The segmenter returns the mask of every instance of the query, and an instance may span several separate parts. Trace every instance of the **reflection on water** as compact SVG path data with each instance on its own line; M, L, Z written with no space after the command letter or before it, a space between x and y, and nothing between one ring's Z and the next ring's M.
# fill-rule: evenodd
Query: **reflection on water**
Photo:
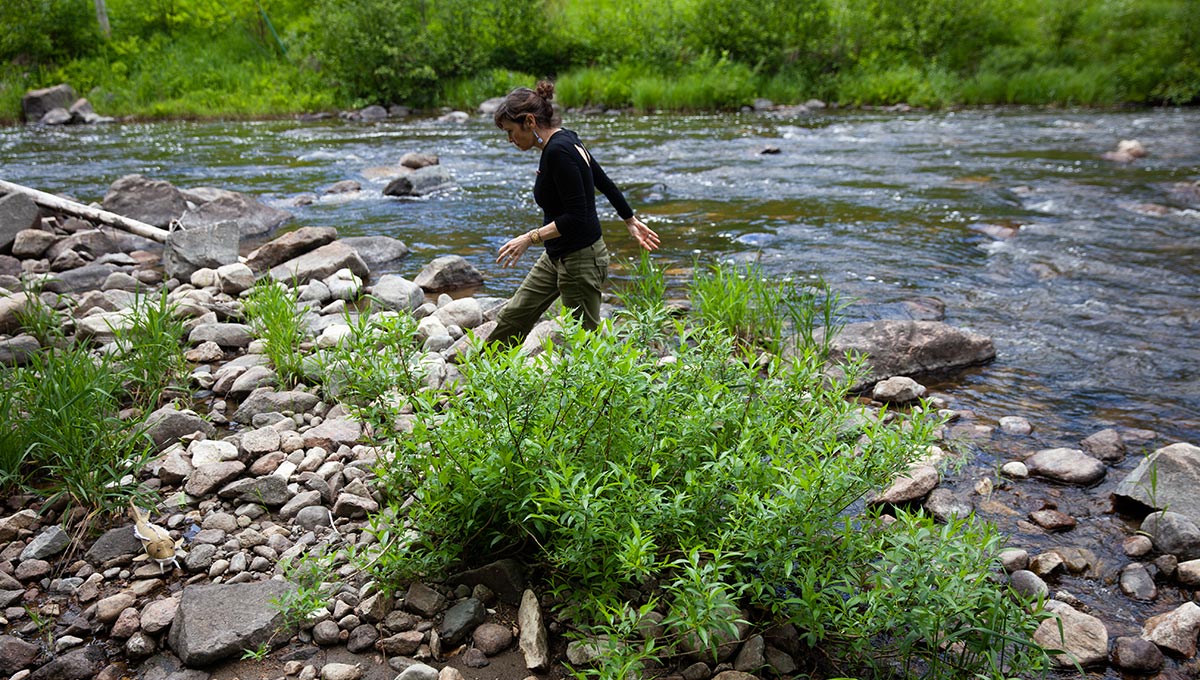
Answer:
M662 256L686 272L693 259L757 259L770 274L822 278L859 303L850 310L851 320L896 316L905 300L933 296L944 303L947 321L994 337L1000 355L996 363L945 386L957 402L988 419L1022 414L1039 426L1040 443L1072 442L1108 424L1153 428L1170 438L1195 440L1200 416L1197 321L1200 316L1200 198L1178 187L1200 178L1200 112L1183 110L1126 111L979 111L887 116L859 113L781 119L758 115L567 118L665 241ZM365 190L355 197L329 197L293 210L299 224L336 226L343 235L382 233L401 238L414 250L401 272L410 276L437 254L461 253L487 274L487 293L510 294L523 272L495 267L494 252L509 236L527 230L541 216L530 193L537 158L514 150L484 116L459 126L420 120L372 124L267 122L134 124L82 129L0 128L0 155L5 179L89 201L101 199L110 182L134 171L187 187L210 185L255 193L282 205L300 193L320 193L339 180L359 179ZM368 168L393 164L407 151L436 152L459 181L456 191L409 202L381 196L384 180L364 177ZM1141 140L1151 155L1128 166L1098 158L1127 137ZM635 252L612 212L604 211L617 261ZM760 154L769 145L782 153Z

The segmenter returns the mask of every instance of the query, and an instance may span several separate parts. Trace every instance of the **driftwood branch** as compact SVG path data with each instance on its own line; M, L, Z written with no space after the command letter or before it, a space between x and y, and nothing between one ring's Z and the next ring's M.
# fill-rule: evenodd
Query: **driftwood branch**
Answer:
M36 204L51 210L120 229L129 233L165 244L170 232L143 222L61 198L57 196L2 180L0 180L0 193L21 193L32 199Z

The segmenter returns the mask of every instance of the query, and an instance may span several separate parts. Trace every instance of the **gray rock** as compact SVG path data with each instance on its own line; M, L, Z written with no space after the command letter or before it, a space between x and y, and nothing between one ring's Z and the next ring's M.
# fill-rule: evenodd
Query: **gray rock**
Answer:
M332 526L331 520L325 519L329 515L329 510L319 505L322 499L321 492L316 490L302 491L284 504L279 513L282 519L290 519L295 518L299 524L301 516L305 518L307 523L302 525L308 530L319 524L326 526ZM309 514L303 511L313 507L317 508ZM315 513L320 510L320 519Z
M251 393L260 388L277 386L279 382L278 376L274 370L265 366L251 366L233 380L226 393L231 397L239 398ZM221 392L214 385L214 391Z
M437 154L417 152L408 152L401 156L399 163L400 166L416 170L426 167L439 164L440 160Z
M217 551L216 545L204 543L193 544L193 545L184 559L184 566L189 573L196 573L207 572L212 565Z
M1027 550L1016 548L1011 548L1001 551L998 557L1004 570L1010 573L1028 568L1030 559Z
M451 586L461 584L472 588L477 585L485 585L505 602L516 605L523 602L523 595L526 589L526 580L524 568L516 559L503 559L478 568L453 575L448 582Z
M213 342L223 348L246 348L254 339L253 331L248 325L237 323L223 323L219 322L199 325L195 327L189 335L188 342L193 345L205 342Z
M178 610L179 599L168 597L148 603L140 612L140 621L142 630L150 634L156 634L170 627L174 620Z
M1030 472L1034 475L1066 484L1089 486L1103 479L1107 469L1102 462L1077 449L1057 448L1038 451L1024 461Z
M1142 638L1149 640L1159 647L1186 659L1194 657L1197 650L1197 637L1200 632L1200 607L1194 602L1187 602L1172 611L1149 618L1144 624Z
M245 194L231 192L185 212L179 220L185 229L210 227L217 224L231 222L237 225L238 232L240 237L256 236L269 233L291 220L293 216L288 212L271 207Z
M1026 599L1034 600L1040 598L1047 598L1049 595L1049 588L1045 581L1031 571L1022 569L1013 572L1010 576L1010 584L1011 588Z
M475 646L487 656L494 656L503 652L512 644L513 640L512 630L507 626L494 623L482 623L472 632L472 640Z
M128 309L115 312L106 312L92 315L76 321L76 336L80 339L89 339L101 344L112 342L119 333L126 332L133 328L136 320L134 315Z
M0 333L13 333L21 328L19 315L24 309L29 300L28 296L22 291L8 295L0 296Z
M30 529L38 523L38 515L36 511L29 509L25 509L14 514L0 519L0 542L5 542L10 541L18 537L22 532Z
M378 645L381 651L388 656L409 656L414 655L425 639L424 633L417 631L404 631L379 640Z
M410 312L420 306L425 300L424 292L419 285L398 275L383 275L371 288L370 295L374 298L386 309L395 311Z
M482 274L463 257L455 255L438 257L427 264L413 281L424 290L430 292L440 292L478 286L482 284L484 279Z
M745 641L735 657L733 664L735 670L746 673L751 673L762 668L767 665L766 654L766 648L764 638L760 635L754 635Z
M911 378L904 376L894 376L876 383L872 391L872 398L880 402L902 404L912 402L926 395L926 388Z
M92 263L67 271L61 271L43 287L45 291L59 293L77 293L99 289L110 274L117 270L115 266L107 264Z
M40 652L37 646L11 635L0 635L0 675L9 676L33 664Z
M37 354L42 348L37 339L32 336L23 334L16 337L0 341L0 365L12 367L17 367L27 365L33 356Z
M401 176L391 181L383 190L383 195L400 197L415 196L422 196L453 188L455 184L454 178L441 164L423 167Z
M999 425L1002 432L1012 435L1029 435L1032 431L1032 426L1026 418L1018 416L1004 416L999 419Z
M483 312L480 303L474 297L468 297L455 300L437 310L432 317L437 319L445 326L456 325L463 329L475 328L483 323Z
M26 195L18 193L11 193L0 198L0 250L5 250L13 245L19 233L32 229L39 223L40 213L38 207L34 201Z
M399 673L394 680L438 680L439 676L439 672L435 669L424 664L417 663L409 666Z
M52 126L65 125L72 122L72 116L69 110L65 108L54 108L44 114L38 122L39 125L46 126Z
M337 623L331 620L326 620L317 624L312 631L313 641L320 646L330 646L340 642L340 629Z
M1170 554L1184 560L1200 559L1200 528L1188 517L1179 513L1170 511L1161 511L1149 514L1141 523L1140 530L1151 538L1155 548L1163 553Z
M204 498L214 491L242 474L247 466L239 461L211 463L198 466L187 480L184 489L185 493L195 498Z
M909 469L906 474L900 476L882 493L870 502L877 504L897 504L914 501L924 497L937 487L941 477L935 467L927 465L918 465Z
M1184 515L1196 524L1200 524L1200 494L1196 493L1200 486L1200 447L1185 443L1177 443L1159 449L1140 462L1134 470L1119 483L1113 494L1119 498L1134 501L1156 509L1168 508L1172 512Z
M409 249L403 241L387 236L377 235L379 236L363 236L343 238L342 242L354 249L372 271L377 271L395 263L408 255Z
M1124 671L1137 674L1149 674L1157 672L1164 666L1164 656L1156 645L1144 639L1133 637L1118 637L1114 642L1111 658L1113 666Z
M184 588L176 617L167 642L185 665L195 668L208 666L264 644L277 647L287 643L291 633L277 634L284 624L283 612L273 604L295 588L284 581L269 580L260 582L226 585L190 585Z
M106 655L102 647L90 645L73 650L59 656L35 671L30 675L28 680L93 680L99 672L106 664Z
M16 257L25 259L41 257L50 247L58 241L59 237L52 233L35 228L29 228L17 232L12 243L12 254ZM0 248L6 238L2 235L5 231L4 223L3 208L0 208Z
M348 418L332 418L302 433L305 448L320 447L329 451L335 451L343 445L353 446L361 438L363 433L361 423Z
M253 422L253 416L274 412L308 413L320 400L317 395L299 391L288 391L278 392L265 387L254 391L240 406L230 419L236 422L249 424Z
M234 297L253 286L255 282L254 274L248 266L242 263L234 263L220 266L216 271L219 278L221 292Z
M1178 563L1175 576L1180 584L1193 589L1200 588L1200 559L1196 559Z
M193 411L176 409L173 405L167 405L152 413L147 419L147 433L160 451L169 444L179 441L183 437L191 435L197 432L201 432L210 437L215 434L215 427Z
M374 648L376 642L379 638L379 634L375 626L371 624L361 624L353 629L350 633L346 645L349 652L356 653L363 653Z
M276 266L270 269L269 274L273 280L293 285L303 284L315 279L325 279L341 269L348 269L356 276L365 279L369 276L369 268L354 249L339 241L334 241Z
M232 482L218 492L218 497L225 499L233 499L245 503L255 503L271 507L283 506L292 496L287 487L287 481L277 475L266 475L251 479L239 479Z
M108 530L95 542L85 555L85 559L91 564L99 566L121 557L134 556L141 552L143 546L133 533L132 525L125 525Z
M23 121L32 122L40 121L45 114L51 110L57 108L67 109L78 99L77 94L69 84L59 84L52 87L28 91L23 96L21 101Z
M831 343L829 362L835 367L850 354L860 353L866 356L866 374L852 387L856 390L864 389L880 380L895 376L916 376L988 362L995 358L996 352L992 342L989 338L936 321L910 321L882 320L847 324ZM816 333L818 342L823 340L824 332L822 328ZM840 370L833 368L830 373L840 376ZM785 350L785 357L793 354L794 350Z
M266 272L272 268L332 242L337 238L337 229L330 227L303 227L284 234L262 245L248 255L245 264L258 273Z
M464 641L473 631L480 624L486 620L487 612L483 603L473 598L468 598L451 607L445 614L439 630L442 638L448 645L456 645Z
M187 280L198 270L206 268L214 269L238 262L240 238L239 226L234 222L222 222L214 224L172 231L164 248L163 261L166 276Z
M1020 461L1011 461L1004 464L1001 468L1001 473L1005 476L1011 479L1015 479L1019 480L1028 478L1029 474L1029 470L1026 464Z
M103 209L162 228L168 227L171 221L179 219L187 209L187 202L182 192L167 181L153 180L138 174L122 176L110 186L103 200Z
M1137 563L1132 563L1122 569L1120 576L1120 588L1128 596L1138 600L1149 601L1156 597L1157 591L1153 578L1144 565Z
M71 544L70 536L59 526L55 525L45 529L36 536L22 551L19 559L23 561L34 559L47 559L62 552Z
M111 231L95 229L86 229L74 233L67 237L57 241L47 249L45 255L47 259L54 260L67 251L74 251L78 253L89 255L94 259L107 255L121 252L121 247Z
M105 598L97 602L95 614L97 620L103 623L111 623L116 620L120 616L122 612L136 604L136 598L132 593L126 592L122 592Z
M1091 455L1105 462L1117 462L1124 458L1126 451L1126 447L1119 433L1115 429L1109 428L1097 432L1082 440L1081 445L1082 449Z
M1046 648L1063 650L1064 653L1052 656L1052 661L1057 668L1072 668L1076 662L1085 668L1106 663L1108 656L1108 632L1103 623L1097 618L1079 611L1067 604L1054 600L1046 601L1045 609L1053 614L1042 622L1034 633L1033 640ZM1061 632L1059 625L1061 620Z
M355 519L364 518L378 511L379 507L378 503L371 498L343 492L337 496L332 512L334 516Z
M941 523L947 523L954 519L963 519L969 516L975 511L970 501L955 495L950 489L939 488L930 492L922 506L935 520Z

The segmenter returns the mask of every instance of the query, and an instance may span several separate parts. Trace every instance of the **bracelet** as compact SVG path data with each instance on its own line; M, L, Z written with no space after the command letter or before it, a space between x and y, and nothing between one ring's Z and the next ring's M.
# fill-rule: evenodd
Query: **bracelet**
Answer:
M532 244L539 244L543 242L540 233L540 229L535 228L529 232L530 240Z

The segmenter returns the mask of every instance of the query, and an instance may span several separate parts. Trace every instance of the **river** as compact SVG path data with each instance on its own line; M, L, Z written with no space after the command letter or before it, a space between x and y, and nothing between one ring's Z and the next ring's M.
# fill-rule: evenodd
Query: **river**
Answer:
M1048 446L1077 446L1079 439L1107 426L1155 430L1155 446L1176 440L1200 443L1200 189L1179 191L1200 179L1200 110L1002 110L925 113L825 112L809 115L736 114L567 117L664 242L659 261L673 265L679 289L694 261L757 260L772 277L822 278L852 304L847 320L903 316L908 301L941 301L947 322L993 337L997 360L934 385L956 408L974 411L977 424L993 424L1003 415L1025 416L1036 428L1031 436L984 435L973 444L977 458L950 486L963 495L1004 461ZM411 276L436 255L463 254L488 276L484 293L509 295L525 269L502 270L492 260L505 239L537 225L540 213L530 196L537 156L516 152L485 116L460 125L420 118L363 125L339 121L181 122L66 128L0 128L0 179L99 202L111 181L135 172L185 187L214 186L248 192L294 212L297 225L335 225L342 235L384 234L403 239L413 251L399 272ZM987 513L1021 547L1083 546L1100 555L1099 578L1064 577L1057 583L1103 613L1113 635L1136 633L1145 617L1175 606L1184 594L1166 587L1155 604L1134 603L1115 592L1115 573L1126 560L1117 546L1137 520L1110 513L1106 493L1141 458L1137 450L1096 489L1080 493L1039 483L997 486L997 498L1016 513ZM390 199L361 174L368 168L393 164L407 151L435 152L459 183L456 190L418 200ZM1082 521L1075 531L1055 537L1032 531L1019 520L1048 500ZM289 207L297 195L320 191L345 178L362 180L364 191L353 197L325 196L310 206ZM1127 165L1100 159L1122 139L1140 139L1150 155ZM603 209L609 242L620 260L636 253L611 210Z

